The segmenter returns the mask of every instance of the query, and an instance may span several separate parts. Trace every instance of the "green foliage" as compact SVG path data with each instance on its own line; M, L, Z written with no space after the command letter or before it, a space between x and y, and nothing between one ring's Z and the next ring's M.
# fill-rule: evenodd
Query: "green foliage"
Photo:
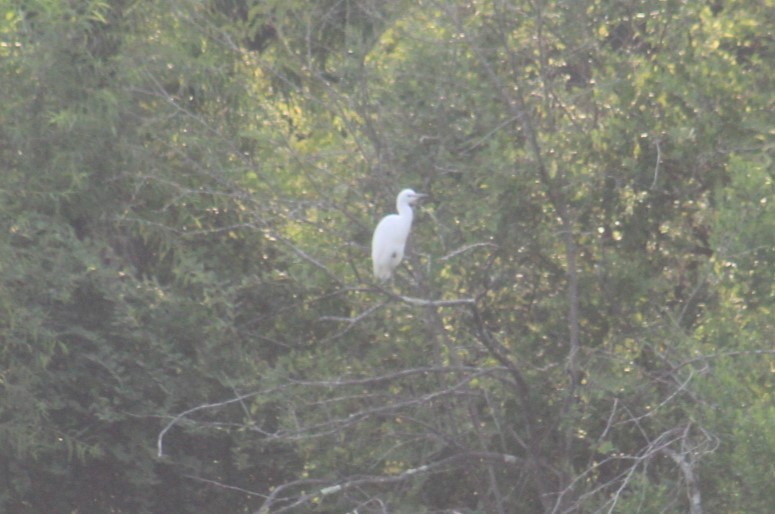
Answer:
M153 2L0 1L0 197L0 509L12 512L571 512L691 512L694 494L707 512L759 512L773 504L775 417L772 400L775 238L770 27L774 11L764 2L662 2L653 6L606 0L557 3L210 0ZM432 194L417 210L408 253L394 283L375 289L367 256L371 231L403 186Z

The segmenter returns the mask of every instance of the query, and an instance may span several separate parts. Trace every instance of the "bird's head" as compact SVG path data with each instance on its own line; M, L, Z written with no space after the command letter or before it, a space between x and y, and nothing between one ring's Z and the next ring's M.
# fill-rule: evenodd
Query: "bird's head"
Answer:
M416 204L419 200L427 196L426 194L418 193L411 189L403 189L399 194L397 198L397 204L400 205L404 204L407 205L412 205Z

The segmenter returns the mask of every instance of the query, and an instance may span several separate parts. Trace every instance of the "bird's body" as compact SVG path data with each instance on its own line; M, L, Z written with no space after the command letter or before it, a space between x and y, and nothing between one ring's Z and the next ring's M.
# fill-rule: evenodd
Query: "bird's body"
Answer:
M405 189L399 193L396 203L398 213L385 216L378 224L374 232L372 242L372 253L373 269L375 277L383 282L390 279L393 272L403 259L406 243L413 220L413 211L411 205L425 195L417 193L410 189Z

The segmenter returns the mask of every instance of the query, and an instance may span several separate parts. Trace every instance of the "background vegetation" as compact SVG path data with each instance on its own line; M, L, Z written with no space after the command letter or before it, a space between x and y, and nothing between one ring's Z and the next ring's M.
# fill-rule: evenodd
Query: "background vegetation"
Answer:
M254 0L0 0L0 511L19 513L313 512L470 513L760 513L775 505L775 354L775 155L772 76L775 7L770 0L588 0L577 2L516 1ZM381 289L371 279L368 247L372 228L404 186L432 195L417 213L408 256L394 283Z

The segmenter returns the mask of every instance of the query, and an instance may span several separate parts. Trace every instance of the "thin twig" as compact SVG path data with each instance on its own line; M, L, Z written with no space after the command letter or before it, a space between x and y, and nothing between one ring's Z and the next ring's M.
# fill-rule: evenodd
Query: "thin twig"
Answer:
M655 189L658 180L659 170L660 165L662 160L661 154L660 139L656 137L655 141L655 145L657 150L657 155L654 172L654 176L653 181L650 187L651 190Z

